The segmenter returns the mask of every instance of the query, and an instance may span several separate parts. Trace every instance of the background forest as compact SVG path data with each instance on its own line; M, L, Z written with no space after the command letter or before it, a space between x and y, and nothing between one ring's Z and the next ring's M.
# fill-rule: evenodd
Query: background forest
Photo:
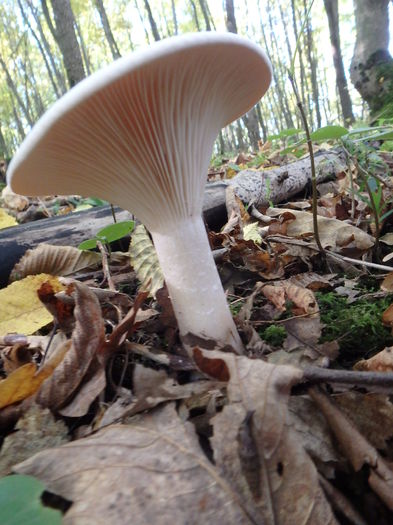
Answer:
M389 0L315 0L308 15L311 0L114 0L0 0L1 40L0 45L0 157L10 158L32 126L53 102L86 76L117 58L168 36L197 31L226 31L237 32L259 43L267 52L273 64L273 85L262 101L240 120L223 130L216 145L217 153L249 148L256 150L260 139L265 141L269 135L301 127L295 99L288 77L288 69L296 51L295 74L302 102L312 129L334 123L347 125L372 119L386 122L392 115L393 70L389 44L389 12L393 6Z

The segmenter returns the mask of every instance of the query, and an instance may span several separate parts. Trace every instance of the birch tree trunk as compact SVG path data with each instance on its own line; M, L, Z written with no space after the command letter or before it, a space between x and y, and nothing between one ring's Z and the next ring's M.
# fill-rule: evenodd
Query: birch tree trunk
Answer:
M351 80L362 97L368 104L372 114L375 115L390 103L391 107L388 116L393 115L392 93L393 89L393 59L388 50L389 40L389 0L354 0L356 29L356 42L350 69Z
M333 60L336 76L336 84L339 95L343 117L345 124L351 124L355 121L352 109L352 104L348 90L348 86L344 67L341 49L339 27L338 4L338 0L324 0L325 9L328 19L330 38L332 48Z

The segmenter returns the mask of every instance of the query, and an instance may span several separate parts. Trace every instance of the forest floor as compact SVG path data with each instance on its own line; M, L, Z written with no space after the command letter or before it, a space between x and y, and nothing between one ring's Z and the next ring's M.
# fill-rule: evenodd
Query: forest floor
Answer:
M233 191L227 190L227 222L220 231L209 231L209 239L231 310L245 347L244 354L194 348L192 357L186 353L179 339L177 324L149 235L142 226L128 222L87 241L88 252L73 246L41 245L27 252L11 273L9 285L0 290L0 344L1 360L0 401L0 502L0 523L30 523L36 515L39 523L104 523L313 524L326 523L390 525L393 521L393 275L392 257L393 231L393 154L377 143L350 155L344 169L318 186L319 235L324 252L319 251L313 236L311 188L306 187L297 198L263 207L244 204ZM95 199L66 198L26 199L4 190L0 210L0 227L65 213L99 204ZM304 148L291 155L267 143L256 153L215 158L209 171L209 181L230 179L245 170L270 170L308 156ZM324 143L319 149L332 149Z

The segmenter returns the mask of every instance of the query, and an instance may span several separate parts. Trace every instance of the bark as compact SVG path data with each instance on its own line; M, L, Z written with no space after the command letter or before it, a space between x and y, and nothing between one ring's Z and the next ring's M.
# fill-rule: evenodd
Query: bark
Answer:
M258 143L260 139L259 124L258 114L255 106L248 113L243 116L243 120L245 125L247 129L249 142L253 150L256 151L258 150Z
M356 39L355 47L350 69L351 80L362 97L368 104L371 112L374 116L388 103L392 104L393 80L393 59L388 50L389 42L389 0L354 0L355 9ZM390 112L393 114L393 107Z
M30 9L33 16L37 25L38 33L39 31L40 40L42 44L51 66L57 80L57 83L59 86L61 94L64 94L67 90L65 79L62 73L57 66L55 58L53 54L49 43L44 32L39 15L31 0L25 0ZM49 20L51 22L50 17Z
M146 11L147 12L150 25L153 36L155 41L159 41L161 39L159 34L155 20L153 16L151 8L148 0L144 0L144 3Z
M138 13L139 18L145 34L146 40L147 43L150 44L150 36L148 31L146 27L144 18L138 4L137 0L134 0L134 4L136 9Z
M21 1L22 0L18 0L18 3L23 20L33 37L41 54L45 64L48 74L51 83L57 99L61 94L60 90L56 82L53 72L49 63L47 55L39 37L36 32L31 25L28 17Z
M309 157L274 169L256 171L244 170L232 179L216 183L207 184L204 197L203 216L210 229L218 231L225 223L227 219L225 202L227 186L231 186L237 196L247 204L251 202L257 206L265 206L271 201L275 204L285 201L303 190L310 184L311 174ZM82 241L94 236L98 230L112 222L111 207L106 206L72 214L44 219L0 230L0 286L7 284L9 274L14 266L27 250L45 242L50 244L61 245L78 246ZM339 159L335 151L317 153L316 160L318 183L342 172L343 164ZM116 210L116 215L119 221L131 218L129 212Z
M81 29L75 18L74 20L74 24L76 33L79 40L80 46L80 51L81 49L84 65L84 67L88 75L92 74L90 60Z
M119 49L113 35L104 5L103 0L94 0L95 5L100 17L102 25L112 56L114 60L120 58L121 56Z
M44 13L46 20L55 40L59 47L62 54L65 69L70 87L72 87L85 77L85 71L83 65L82 54L78 42L75 30L75 18L71 7L70 0L51 0L55 24L53 25L49 12L46 0L41 0Z
M353 115L351 98L348 91L348 87L342 55L341 49L339 27L338 0L324 0L325 9L328 19L330 38L332 48L333 60L336 76L336 84L339 95L343 117L345 124L352 124L355 120Z
M233 0L226 0L226 27L228 32L237 33L237 25L236 21L234 8L234 4Z

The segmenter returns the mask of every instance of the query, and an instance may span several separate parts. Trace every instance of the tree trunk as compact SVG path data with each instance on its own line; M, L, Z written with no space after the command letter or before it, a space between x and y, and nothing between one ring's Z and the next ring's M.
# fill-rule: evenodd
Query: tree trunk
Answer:
M82 32L78 23L76 19L74 19L74 25L77 37L79 41L80 45L80 49L82 54L84 65L85 70L89 76L92 73L90 59L88 53L87 47L86 47Z
M57 80L58 86L59 84L61 94L64 94L67 90L66 84L64 76L57 66L55 58L52 52L51 47L47 39L41 23L40 17L38 13L31 0L25 0L30 9L33 16L37 25L37 28L40 36L40 40L45 51L54 73ZM49 20L51 22L50 17Z
M147 12L150 25L153 36L155 41L159 41L161 39L159 34L155 20L152 13L150 5L148 0L144 0L144 3L146 11Z
M315 109L317 122L316 123L318 128L322 127L321 126L321 118L319 102L319 90L317 78L317 63L313 46L312 30L311 23L311 19L309 18L306 24L307 48L307 55L310 67L312 89L313 105ZM303 15L305 18L307 15L307 5L306 0L303 0L303 4L304 8Z
M6 77L6 81L8 86L22 111L24 116L31 127L33 126L33 120L28 109L19 94L11 75L8 69L6 64L0 55L0 64L3 70Z
M4 165L5 159L9 159L9 152L6 141L1 128L1 123L0 125L0 155L2 166ZM1 178L0 176L0 181L5 175L3 172L3 167L1 167L2 176Z
M114 60L120 58L121 56L119 49L113 35L104 5L103 0L95 0L95 5L99 14L104 31L112 56Z
M79 47L75 30L75 18L71 7L70 0L51 0L55 24L52 23L46 0L41 0L44 13L49 27L55 40L59 47L62 54L65 69L70 87L72 87L84 78L85 74L81 52Z
M388 12L389 0L354 0L356 31L356 42L350 69L351 80L362 97L368 104L373 117L379 112L390 102L390 109L389 114L383 116L393 116L392 98L393 86L393 59L388 50L389 42L389 16Z
M192 0L190 0L191 5L193 13L193 15L197 31L201 31L198 15L198 14L195 2Z
M234 4L233 0L226 0L226 27L228 32L237 33L237 26L234 9Z
M207 31L211 31L211 27L209 17L208 10L207 12L206 0L199 0L199 2L202 12L205 22L206 29Z
M178 33L178 26L176 10L175 0L171 0L171 5L173 22L174 26L174 35L177 35Z
M23 20L33 37L36 42L44 61L48 74L50 80L54 91L57 98L59 98L61 94L59 89L56 83L55 78L50 65L44 48L37 34L32 27L29 20L21 1L22 0L18 0L18 3Z
M324 0L325 9L327 14L329 27L330 39L332 48L333 60L336 76L336 83L339 95L344 122L346 125L351 124L355 121L352 109L352 104L348 90L348 88L343 61L341 49L339 27L338 4L338 0Z

